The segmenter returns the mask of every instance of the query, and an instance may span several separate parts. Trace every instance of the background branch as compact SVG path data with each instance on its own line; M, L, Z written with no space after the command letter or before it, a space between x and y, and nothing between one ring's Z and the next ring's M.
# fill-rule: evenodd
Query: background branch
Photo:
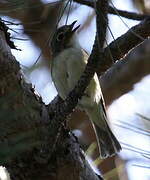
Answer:
M121 59L126 54L133 48L150 36L150 18L148 18L144 20L137 25L134 26L130 29L124 34L119 37L108 45L104 50L104 54L105 58L104 57L103 61L99 61L99 68L97 72L100 76L102 73L100 72L105 72L108 68L112 66L114 62Z
M6 16L19 20L22 24L24 29L24 33L28 35L37 47L41 48L42 51L42 55L46 58L44 59L50 60L51 58L51 53L49 45L49 40L51 36L55 29L56 23L58 19L60 12L60 11L63 7L63 5L62 1L61 1L57 3L52 3L49 5L44 4L41 0L35 0L37 1L32 0L28 0L26 1L12 1L0 2L0 14Z
M144 42L134 49L122 59L114 64L109 70L100 77L101 85L102 85L102 89L104 93L105 100L107 105L111 104L114 100L133 89L135 83L139 82L142 78L150 73L150 50L149 52L150 46L150 39L144 41Z
M120 10L116 8L109 6L109 10L108 8L109 13L114 15L118 15L122 17L134 20L140 21L146 19L144 18L149 18L150 16L150 15L145 14L141 14L132 12L124 11L125 10Z
M144 20L145 18L149 18L150 16L146 14L140 14L126 11L120 10L116 8L109 6L108 7L108 13L115 15L119 16L118 15L129 19L136 20ZM90 0L74 0L74 2L76 2L80 4L89 6L90 7L94 8L94 2Z

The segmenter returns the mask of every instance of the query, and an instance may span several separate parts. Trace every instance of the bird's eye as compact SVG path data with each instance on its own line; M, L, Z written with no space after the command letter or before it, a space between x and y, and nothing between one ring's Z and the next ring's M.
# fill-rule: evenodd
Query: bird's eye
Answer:
M63 40L64 36L64 33L59 33L57 37L58 42L59 41Z

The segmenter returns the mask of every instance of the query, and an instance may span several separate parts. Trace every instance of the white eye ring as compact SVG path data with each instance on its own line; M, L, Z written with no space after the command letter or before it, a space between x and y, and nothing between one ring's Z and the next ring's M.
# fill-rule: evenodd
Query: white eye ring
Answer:
M64 33L62 32L58 34L57 37L58 42L59 41L63 40L64 36Z

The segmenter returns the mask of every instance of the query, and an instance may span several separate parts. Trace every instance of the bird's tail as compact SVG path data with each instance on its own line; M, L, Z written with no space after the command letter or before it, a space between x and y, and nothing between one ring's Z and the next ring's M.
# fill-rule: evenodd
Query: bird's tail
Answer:
M102 107L96 106L93 110L89 112L89 111L87 112L94 127L97 139L98 147L99 145L100 157L102 158L106 158L114 155L121 150L121 146L120 144L112 132L106 120L106 115L102 108L104 107ZM100 105L102 106L102 104Z
M114 155L121 150L121 148L120 144L116 138L113 134L109 127L106 129L105 130L100 128L94 123L94 125L96 133L99 149L101 158L106 158Z

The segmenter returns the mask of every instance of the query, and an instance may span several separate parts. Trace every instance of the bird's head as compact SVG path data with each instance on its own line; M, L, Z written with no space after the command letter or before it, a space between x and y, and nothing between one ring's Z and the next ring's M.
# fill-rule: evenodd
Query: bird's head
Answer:
M55 56L65 49L74 46L74 40L75 36L74 38L75 33L80 26L79 24L78 26L74 28L74 26L77 21L74 21L73 23L69 25L65 25L57 29L52 39L51 43L51 47L53 56Z

